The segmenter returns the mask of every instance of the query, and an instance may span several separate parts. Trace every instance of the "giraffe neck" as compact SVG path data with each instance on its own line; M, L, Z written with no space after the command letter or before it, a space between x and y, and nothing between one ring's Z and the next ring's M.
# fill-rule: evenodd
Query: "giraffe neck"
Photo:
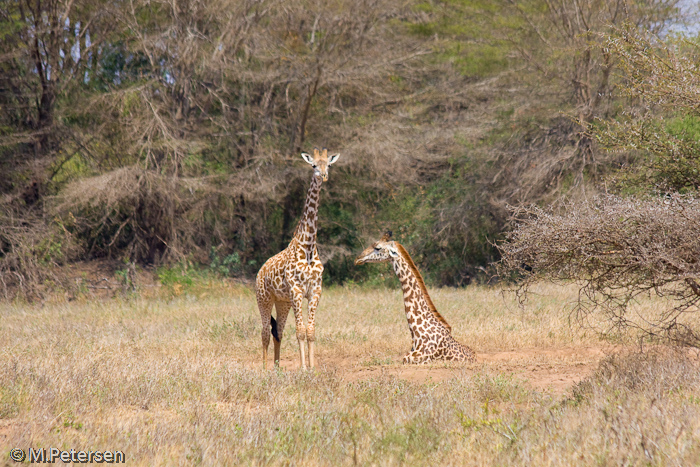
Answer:
M302 248L306 251L306 257L309 262L313 259L314 249L316 241L317 231L317 224L319 200L320 190L322 183L321 177L313 176L309 190L308 190L303 213L296 229L294 237Z
M423 332L418 325L430 322L432 315L429 310L425 298L421 292L417 282L417 278L413 273L407 262L402 258L396 258L393 263L394 269L401 283L403 292L405 311L408 323L412 336L417 337Z
M411 331L415 333L417 319L421 317L421 322L424 321L436 320L450 332L452 328L443 317L438 312L430 298L421 275L407 251L397 241L396 246L399 253L399 257L393 259L393 268L402 285L405 310Z

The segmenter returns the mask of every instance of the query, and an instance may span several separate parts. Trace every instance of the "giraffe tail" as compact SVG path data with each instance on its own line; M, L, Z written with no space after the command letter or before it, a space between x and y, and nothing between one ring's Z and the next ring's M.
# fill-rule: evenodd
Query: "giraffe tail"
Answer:
M271 333L274 339L278 342L280 342L279 336L278 334L277 323L274 317L270 316L271 324Z

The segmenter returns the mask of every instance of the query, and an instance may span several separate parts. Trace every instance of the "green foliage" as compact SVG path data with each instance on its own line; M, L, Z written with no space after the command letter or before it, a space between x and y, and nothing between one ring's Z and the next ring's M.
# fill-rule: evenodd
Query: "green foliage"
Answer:
M74 179L88 176L92 174L92 170L85 160L79 153L75 153L64 159L56 169L56 174L54 175L53 182L57 185L62 185L69 181Z
M665 119L653 118L635 122L611 123L598 135L601 142L613 150L622 148L636 151L638 156L635 164L624 169L613 178L615 184L623 193L647 193L657 191L672 191L682 193L696 192L700 184L700 118L693 115L681 115Z
M42 253L40 257L42 262L45 264L61 264L65 258L63 251L61 239L51 237L50 238L46 238L37 246Z
M461 42L451 44L441 51L438 57L452 64L462 75L475 78L484 78L506 69L508 64L507 55L509 51L508 48L500 45L480 44L476 46L473 44L465 44Z
M168 287L175 287L176 285L185 286L190 286L195 282L193 277L199 273L195 269L183 263L182 263L171 266L164 266L157 269L157 277L162 285Z
M480 275L479 266L487 265L498 258L498 253L492 243L500 237L501 225L492 211L479 200L479 186L474 177L482 170L470 157L455 161L451 171L427 186L417 188L406 188L385 203L382 207L398 241L404 244L418 266L426 280L434 284L453 286L466 285Z
M368 277L368 272L354 265L354 254L362 249L362 245L357 227L358 213L353 204L340 201L334 202L322 202L319 208L319 222L318 241L339 252L326 261L324 268L324 281L329 284L342 284L348 281L361 281Z
M195 296L200 295L208 289L213 279L221 276L210 268L195 265L186 261L182 261L173 265L163 266L157 268L156 273L158 279L169 295L173 297L186 296Z
M0 41L4 41L7 37L12 38L16 36L24 27L23 22L19 16L18 12L14 12L9 19L2 18L5 20L0 21Z
M460 74L470 78L485 78L507 69L509 62L508 57L512 55L512 46L501 40L494 33L497 25L503 26L508 21L503 15L509 16L511 22L516 18L507 14L498 1L490 0L460 0L456 1L419 3L413 6L413 10L427 15L428 20L410 22L406 26L409 33L416 36L434 39L435 61L451 64Z
M226 256L222 260L219 256L215 248L213 246L210 251L210 261L209 268L214 272L223 276L233 276L241 273L243 267L239 253L235 252Z

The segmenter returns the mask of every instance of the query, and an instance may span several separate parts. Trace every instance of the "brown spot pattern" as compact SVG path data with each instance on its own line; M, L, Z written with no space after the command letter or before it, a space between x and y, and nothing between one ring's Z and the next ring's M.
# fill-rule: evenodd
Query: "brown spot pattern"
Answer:
M320 260L316 246L317 222L320 189L323 180L327 179L327 172L329 164L327 150L314 149L313 162L314 173L307 195L302 215L293 237L287 248L266 261L258 272L255 283L256 297L261 317L262 327L263 367L267 366L267 351L270 339L270 327L272 307L276 309L277 330L280 342L275 341L275 361L279 360L281 341L289 309L293 309L296 325L296 334L301 351L304 339L309 342L309 359L312 367L312 344L315 340L315 314L322 291L322 275L324 268ZM308 301L308 326L304 326L302 308L304 298ZM307 364L300 358L300 365L303 369Z
M391 241L388 233L380 240L362 252L356 260L356 264L391 261L395 272L400 280L403 292L405 312L412 340L412 349L403 359L403 363L424 363L434 360L451 360L471 362L476 362L475 352L470 348L456 341L451 334L451 328L447 322L437 310L429 296L428 292L421 275L410 256L403 246L397 242Z

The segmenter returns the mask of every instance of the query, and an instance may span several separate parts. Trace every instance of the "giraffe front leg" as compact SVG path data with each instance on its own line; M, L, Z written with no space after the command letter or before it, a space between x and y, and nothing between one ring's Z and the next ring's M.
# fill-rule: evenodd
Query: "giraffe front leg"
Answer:
M421 361L418 361L422 358L422 354L418 351L412 351L408 353L403 357L403 364L412 364L421 363Z
M313 292L309 303L308 324L306 332L307 341L308 341L309 365L310 369L315 367L314 349L315 343L315 312L319 302L321 294L321 286L318 286Z
M403 364L422 364L428 362L431 357L419 351L414 351L407 354L403 357Z
M306 369L305 346L306 332L303 320L303 314L302 310L303 300L303 294L295 288L294 291L292 306L295 317L296 329L296 334L299 345L300 359L300 369Z
M434 359L436 354L436 350L434 346L427 346L417 350L413 350L404 356L403 361L404 364L421 364L426 363Z

